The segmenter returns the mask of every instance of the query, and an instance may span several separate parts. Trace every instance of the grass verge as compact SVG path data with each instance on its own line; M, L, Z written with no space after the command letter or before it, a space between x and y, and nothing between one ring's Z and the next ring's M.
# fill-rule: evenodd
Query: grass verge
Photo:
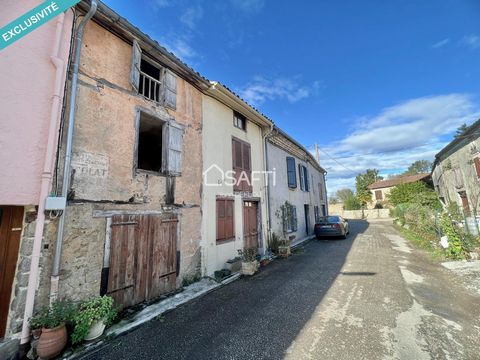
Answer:
M430 255L433 260L439 261L443 261L448 260L445 254L438 248L433 245L431 241L419 235L415 232L411 230L394 223L394 227L400 234L417 248L421 249L425 251Z

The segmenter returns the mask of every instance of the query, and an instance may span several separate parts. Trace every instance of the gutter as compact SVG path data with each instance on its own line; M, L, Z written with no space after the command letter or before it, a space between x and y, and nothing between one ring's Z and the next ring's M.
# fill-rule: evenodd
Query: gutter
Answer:
M64 162L63 179L61 197L67 197L70 186L70 173L74 127L75 123L75 117L78 77L82 40L85 26L97 10L97 0L92 0L90 9L80 23L75 35L75 49L72 76L71 91L69 105L70 105L69 112L66 151ZM59 273L61 254L64 236L65 217L67 206L60 215L58 226L56 244L54 254L50 288L50 304L57 300L58 294Z
M40 190L37 215L28 281L20 344L26 344L30 339L29 319L32 317L37 283L39 272L39 261L41 253L41 247L45 223L45 206L46 198L48 197L53 175L53 170L56 154L57 137L62 103L63 74L65 73L65 62L59 56L62 36L64 29L65 13L61 13L58 17L56 24L55 40L50 59L55 68L54 90L53 90L47 141L43 170L41 177Z

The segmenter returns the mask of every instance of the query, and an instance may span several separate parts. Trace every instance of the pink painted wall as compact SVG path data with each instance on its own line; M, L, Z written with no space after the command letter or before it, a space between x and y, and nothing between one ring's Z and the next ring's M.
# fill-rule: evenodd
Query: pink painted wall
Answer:
M0 205L38 205L41 176L44 164L47 136L51 113L51 107L55 76L55 68L50 59L54 43L57 17L17 41L0 52ZM2 11L0 11L0 28L41 3L41 0L2 0ZM70 9L66 14L61 49L61 56L67 67L70 45L71 31L73 19L73 13Z

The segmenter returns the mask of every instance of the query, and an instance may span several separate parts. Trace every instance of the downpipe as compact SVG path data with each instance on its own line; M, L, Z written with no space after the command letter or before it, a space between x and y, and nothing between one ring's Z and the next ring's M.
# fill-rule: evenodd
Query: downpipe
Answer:
M68 127L65 158L64 160L63 181L61 195L63 197L67 197L70 186L70 175L72 151L73 136L75 121L75 116L77 92L78 76L83 35L86 24L92 17L95 13L98 5L96 0L92 0L90 8L88 12L81 21L75 34L75 49L72 73L71 93L69 102L70 108L69 107ZM60 261L64 236L65 218L67 206L65 207L59 219L57 233L50 284L50 305L58 299L59 277Z
M270 239L271 235L271 220L270 197L270 183L268 179L269 170L268 163L268 147L267 142L269 137L273 135L274 129L274 124L271 124L270 128L267 133L263 136L264 148L264 167L267 171L266 176L265 192L267 213L267 243ZM268 242L267 245L268 248Z

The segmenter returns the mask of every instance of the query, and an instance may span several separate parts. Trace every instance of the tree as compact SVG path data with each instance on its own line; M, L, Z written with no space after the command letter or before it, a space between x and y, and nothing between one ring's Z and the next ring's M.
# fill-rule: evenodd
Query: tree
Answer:
M455 138L457 138L465 134L469 127L468 127L465 123L461 125L456 131Z
M427 160L418 160L414 162L413 162L403 174L404 175L413 175L421 173L427 173L431 172L432 167L433 163Z
M379 171L376 169L367 169L365 173L356 176L356 196L361 205L364 206L368 203L372 201L371 197L371 193L368 186L375 182L384 179L378 175Z
M354 194L352 190L348 188L343 188L345 189L340 189L336 192L336 196L341 202L345 203L345 201L349 198L354 197Z
M344 207L343 205L344 210L357 210L361 209L362 206L360 202L357 198L357 197L353 195L353 191L352 194L352 195L346 198L344 202Z
M395 206L402 204L418 204L429 207L435 209L440 209L441 205L434 190L428 187L425 183L421 181L417 181L418 182L400 184L394 187L390 192L389 197L389 201Z

